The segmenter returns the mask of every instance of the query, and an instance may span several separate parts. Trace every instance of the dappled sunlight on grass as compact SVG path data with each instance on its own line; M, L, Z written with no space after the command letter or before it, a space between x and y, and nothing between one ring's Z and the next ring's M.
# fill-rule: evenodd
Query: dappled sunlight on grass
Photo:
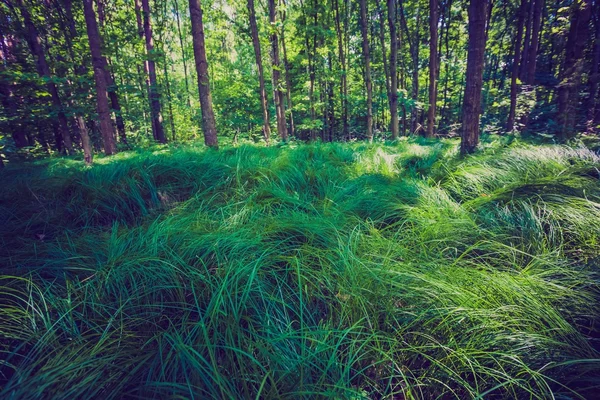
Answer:
M600 372L598 332L600 207L599 155L582 147L539 145L484 138L485 151L463 159L458 158L456 140L403 139L393 144L330 144L226 147L218 151L183 146L122 153L88 168L78 161L58 159L9 167L1 173L0 222L2 275L0 287L0 394L21 398L143 397L290 398L470 398L479 396L505 398L589 397L595 393Z

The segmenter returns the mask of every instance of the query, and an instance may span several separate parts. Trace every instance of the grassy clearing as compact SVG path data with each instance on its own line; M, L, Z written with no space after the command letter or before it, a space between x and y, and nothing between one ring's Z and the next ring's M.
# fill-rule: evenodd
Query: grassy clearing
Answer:
M588 148L489 141L484 152L460 161L455 141L408 140L393 145L341 144L227 148L218 152L187 147L124 153L88 169L77 160L59 159L17 166L1 171L0 216L0 397L69 399L76 398L409 398L590 398L600 390L599 317L600 157Z

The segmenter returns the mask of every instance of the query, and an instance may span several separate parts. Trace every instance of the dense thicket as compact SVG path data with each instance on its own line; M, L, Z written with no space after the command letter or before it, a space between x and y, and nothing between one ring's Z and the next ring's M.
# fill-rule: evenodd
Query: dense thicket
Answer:
M597 132L600 121L598 64L600 59L600 14L598 1L490 0L420 0L398 1L362 0L252 1L116 0L56 1L6 0L0 3L0 93L3 154L8 157L22 147L38 147L44 151L72 152L85 147L88 131L92 150L113 153L120 147L154 141L195 139L201 127L209 145L216 146L218 135L269 141L272 124L280 139L333 140L396 138L401 135L457 135L465 132L468 148L475 146L479 132L500 133L523 131L553 135L559 140L569 139L579 132ZM483 84L477 83L479 73L468 73L467 56L475 51L482 60L472 65L483 72ZM486 10L469 25L469 9ZM197 79L199 95L189 88ZM479 32L470 39L473 28ZM197 68L189 68L193 59Z

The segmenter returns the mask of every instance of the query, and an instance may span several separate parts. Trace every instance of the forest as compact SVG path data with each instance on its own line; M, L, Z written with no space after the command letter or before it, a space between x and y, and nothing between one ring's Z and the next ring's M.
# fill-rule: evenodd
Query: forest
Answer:
M5 399L536 399L600 399L600 0L0 0L0 398Z

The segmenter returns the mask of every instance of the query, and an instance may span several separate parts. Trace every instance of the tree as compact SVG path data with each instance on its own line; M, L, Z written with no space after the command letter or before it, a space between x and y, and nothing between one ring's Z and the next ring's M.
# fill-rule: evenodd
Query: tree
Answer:
M558 116L560 128L560 138L565 139L572 138L575 134L576 123L578 114L578 90L580 86L584 66L582 60L588 37L589 29L589 23L591 15L591 0L582 0L573 2L571 13L571 21L567 39L565 59L561 72L561 81L558 87Z
M270 121L267 96L266 92L262 59L260 43L255 13L254 0L247 0L247 4L249 15L249 20L252 39L256 62L258 73L260 94L263 117L263 132L266 142L269 143L270 137Z
M161 143L166 143L167 141L164 131L161 110L160 95L157 83L154 47L150 9L149 4L149 0L142 0L144 34L147 54L148 88L152 123L153 135L156 140Z
M427 131L426 136L430 137L434 137L436 110L437 95L438 63L437 53L438 41L438 24L439 20L438 11L438 0L429 0L430 10L430 44L429 67L429 103L427 127Z
M367 99L367 120L366 135L369 141L372 141L373 137L373 132L372 97L373 99L372 90L372 86L370 62L370 53L368 33L367 10L366 0L360 0L360 21L362 40L362 45L364 65L364 76Z
M107 94L107 90L104 64L101 49L101 39L93 6L93 0L83 0L84 14L87 29L88 39L94 72L94 79L96 88L97 106L98 117L100 124L100 131L103 141L105 154L110 155L116 153L116 147Z
M398 139L399 135L398 102L398 76L397 69L398 47L398 43L396 25L396 0L387 0L388 14L388 22L390 33L390 97L389 101L391 124L391 131L393 140Z
M588 131L593 132L600 123L600 94L598 90L598 82L600 79L600 4L596 0L596 13L594 21L595 27L594 44L592 56L592 66L588 80L589 92L587 103L587 125Z
M275 0L268 0L270 26L271 36L270 34L271 46L272 70L272 75L277 124L277 130L279 135L283 141L287 141L287 127L286 123L283 92L281 87L282 83L280 79L280 74L281 68L279 54L279 46L277 32L277 17L275 5Z
M50 68L46 59L46 55L37 29L31 18L28 8L22 0L16 0L22 16L26 31L26 38L33 56L35 58L38 73L46 82L47 89L51 96L52 103L58 116L58 123L53 120L57 148L61 150L64 143L64 149L69 153L73 153L73 146L66 116L64 112L62 102L56 84L53 82Z
M524 16L527 5L527 0L521 0L520 6L517 13L517 31L515 40L514 53L511 75L510 98L510 107L506 127L509 132L514 131L514 126L516 113L517 93L518 89L517 86L517 82L519 74L519 65L521 57L521 44L523 32Z
M466 76L466 85L463 98L462 127L461 154L467 154L473 152L477 146L479 139L479 123L481 111L481 95L483 84L483 73L486 38L485 32L486 30L487 0L470 0L468 10L468 52Z
M202 117L202 127L206 145L210 147L218 148L218 144L217 133L210 89L208 66L206 55L205 37L203 23L203 15L200 0L189 0L190 16L192 28L192 34L195 62L198 79L198 86Z

